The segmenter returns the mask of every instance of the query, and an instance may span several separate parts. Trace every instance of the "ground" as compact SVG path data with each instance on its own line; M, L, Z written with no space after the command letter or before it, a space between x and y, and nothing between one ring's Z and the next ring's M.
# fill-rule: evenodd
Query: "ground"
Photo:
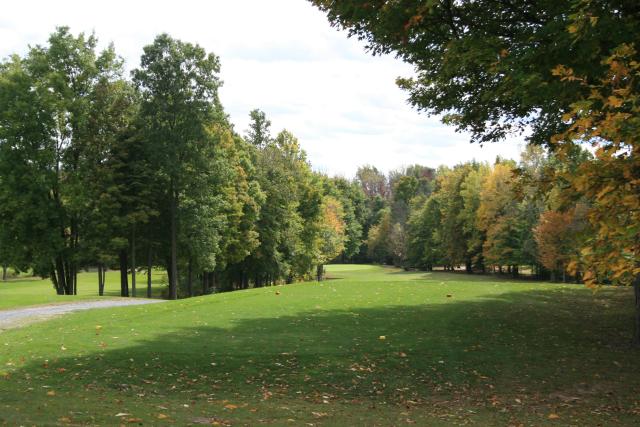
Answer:
M629 346L632 330L633 308L630 288L604 288L595 294L581 286L508 281L484 276L444 273L405 272L379 266L327 266L331 280L220 294L160 304L83 311L0 333L0 424L75 425L91 424L346 425L637 425L640 418L640 371L636 367L639 352ZM0 284L0 302L4 297L4 284Z
M72 296L57 296L49 279L41 279L22 275L7 282L0 282L0 310L30 305L68 302L82 300L93 300L98 298L98 281L97 272L83 272L78 275L78 295ZM106 276L104 293L106 297L116 297L120 295L120 271L107 271ZM155 269L152 274L152 296L159 296L163 283L166 283L165 274ZM147 278L146 274L137 273L137 297L146 297L146 286ZM129 275L129 284L131 281L131 275Z

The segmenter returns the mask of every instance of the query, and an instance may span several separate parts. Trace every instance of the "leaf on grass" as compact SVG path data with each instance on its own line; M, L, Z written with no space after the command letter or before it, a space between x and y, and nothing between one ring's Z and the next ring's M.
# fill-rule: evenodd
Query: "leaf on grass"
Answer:
M55 391L51 390L46 393L48 397L49 396L54 396L56 395Z
M548 415L548 419L559 419L560 417L559 415L555 413L552 413Z

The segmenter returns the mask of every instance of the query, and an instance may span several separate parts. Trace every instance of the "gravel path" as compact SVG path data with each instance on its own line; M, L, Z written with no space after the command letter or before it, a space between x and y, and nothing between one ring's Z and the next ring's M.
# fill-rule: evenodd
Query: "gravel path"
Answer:
M52 317L76 311L100 308L140 305L165 302L164 300L144 299L111 299L107 300L76 302L37 306L25 308L0 311L0 330L22 326L37 321L45 320Z

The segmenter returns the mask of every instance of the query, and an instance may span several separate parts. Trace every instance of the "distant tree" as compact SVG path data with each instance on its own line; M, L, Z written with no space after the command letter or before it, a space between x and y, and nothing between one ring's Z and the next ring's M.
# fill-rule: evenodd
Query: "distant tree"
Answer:
M325 188L325 194L338 198L343 208L345 227L344 260L352 260L360 254L362 250L363 240L363 225L366 221L366 209L364 192L358 183L354 181L349 181L343 178L334 178L329 181L333 184Z
M359 167L356 173L356 178L361 185L366 196L371 199L377 197L384 199L389 195L389 191L387 179L383 173L373 166L369 165Z
M322 213L319 237L320 254L318 262L317 277L320 282L323 278L323 265L335 258L343 251L346 238L345 231L344 212L343 207L339 200L331 196L324 196L322 204Z
M393 263L393 253L391 243L391 237L394 226L392 222L391 213L387 207L380 212L380 221L369 229L367 239L368 255L374 262L383 263Z
M245 139L250 143L257 147L263 147L271 141L272 139L270 132L271 121L266 118L266 114L262 111L258 109L255 109L250 112L250 120L249 129L247 130Z
M414 267L430 270L436 265L440 264L442 260L442 242L440 230L441 226L441 210L439 204L439 198L435 197L429 197L423 204L415 206L410 215L407 225L407 256L409 264Z
M481 193L484 183L491 171L487 164L476 164L464 179L460 186L460 196L463 202L463 206L458 216L464 233L467 247L466 250L466 260L475 268L484 271L485 267L482 250L486 237L486 232L482 230L478 227L477 215L481 202Z

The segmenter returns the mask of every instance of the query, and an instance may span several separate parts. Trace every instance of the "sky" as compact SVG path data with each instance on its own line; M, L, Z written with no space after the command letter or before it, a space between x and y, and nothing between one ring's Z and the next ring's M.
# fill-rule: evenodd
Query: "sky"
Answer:
M386 172L404 166L417 163L432 167L452 165L472 159L493 162L497 155L517 160L524 145L522 137L482 146L469 143L469 136L441 123L439 118L419 113L406 103L407 94L395 86L396 77L412 76L412 67L391 56L374 57L366 51L364 43L347 37L346 33L330 26L325 15L305 0L248 0L172 1L112 0L108 2L72 1L22 1L4 3L0 17L0 57L5 58L14 53L25 54L29 45L45 44L49 34L58 26L69 26L74 34L95 32L103 47L112 41L130 70L138 66L143 46L151 43L156 35L165 32L184 41L199 44L220 57L222 66L220 76L224 83L220 91L221 100L237 132L244 134L249 125L248 113L255 108L263 110L271 121L274 134L285 128L297 136L314 169L332 175L353 176L360 165L371 164Z

